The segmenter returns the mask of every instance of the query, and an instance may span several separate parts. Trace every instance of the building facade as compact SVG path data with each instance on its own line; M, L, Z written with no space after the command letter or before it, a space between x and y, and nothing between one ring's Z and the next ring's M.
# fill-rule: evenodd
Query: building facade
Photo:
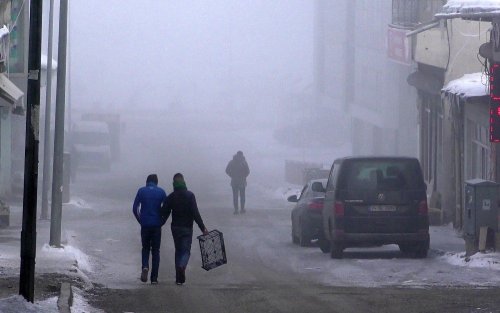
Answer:
M464 200L463 192L465 181L475 178L496 180L494 168L495 158L491 144L488 139L489 110L488 99L488 75L485 66L485 60L478 56L479 47L488 40L490 25L486 22L457 19L437 19L436 15L442 11L446 1L442 0L393 0L393 23L407 26L407 34L412 42L412 59L415 65L415 71L407 77L408 84L415 87L418 94L417 107L418 113L419 156L428 188L429 203L431 208L439 211L443 222L453 222L456 228L462 228ZM409 10L416 14L406 14Z
M420 160L428 190L429 204L434 215L438 216L439 222L452 222L461 229L464 203L463 191L465 181L474 178L497 180L496 154L494 146L488 140L488 76L485 70L485 60L478 56L479 48L482 44L489 41L491 23L472 19L440 19L436 17L446 4L447 0L384 0L376 1L362 0L336 1L318 0L316 5L315 86L319 107L335 107L340 118L349 120L348 136L352 142L352 154L399 155L417 156ZM466 88L473 85L473 93Z
M375 1L365 0L346 0L338 1L318 0L316 4L315 77L315 88L319 105L325 108L336 107L335 115L331 119L349 120L348 127L343 135L348 136L352 144L352 154L357 155L368 154L417 156L416 139L417 113L416 106L417 92L406 83L406 78L412 71L411 65L389 59L387 55L387 26L392 21L392 1L388 0Z
M24 164L24 129L25 125L24 108L26 107L24 94L27 88L27 64L28 44L29 6L27 2L22 0L0 0L0 113L0 199L11 198L13 190L22 186L22 175Z

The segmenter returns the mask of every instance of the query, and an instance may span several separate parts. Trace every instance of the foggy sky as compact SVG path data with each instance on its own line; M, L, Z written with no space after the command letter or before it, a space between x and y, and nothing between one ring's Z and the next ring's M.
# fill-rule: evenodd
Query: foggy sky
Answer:
M251 183L260 186L274 179L283 180L284 159L294 156L275 144L272 133L279 123L286 122L290 111L290 99L296 94L311 88L313 81L313 48L314 2L305 0L274 1L260 0L231 1L99 0L74 0L70 2L69 55L72 118L76 120L79 112L120 113L126 129L122 136L123 157L120 163L115 165L113 175L129 175L122 180L135 188L148 173L158 173L162 180L179 171L186 174L193 189L214 193L218 186L229 192L224 171L226 164L237 150L243 150L248 158L252 172ZM44 1L46 14L49 1ZM59 8L56 1L56 17Z
M73 101L76 106L96 103L106 106L156 105L171 101L200 102L229 93L268 88L278 88L278 92L305 87L312 82L313 18L313 5L311 1L187 1L77 0L71 2L70 30Z

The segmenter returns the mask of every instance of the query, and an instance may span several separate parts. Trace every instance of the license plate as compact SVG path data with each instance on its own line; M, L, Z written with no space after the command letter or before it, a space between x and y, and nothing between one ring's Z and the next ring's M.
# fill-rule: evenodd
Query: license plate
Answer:
M374 212L394 212L397 210L396 206L390 205L379 205L377 206L371 206L369 207L369 211Z

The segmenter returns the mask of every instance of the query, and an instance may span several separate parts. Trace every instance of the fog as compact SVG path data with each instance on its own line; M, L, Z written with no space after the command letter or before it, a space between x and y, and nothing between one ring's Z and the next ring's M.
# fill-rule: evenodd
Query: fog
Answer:
M211 181L226 181L229 190L229 181L224 172L226 164L239 149L244 152L251 168L253 184L283 182L285 158L306 158L303 150L276 140L276 131L290 124L296 94L310 92L313 79L313 26L314 4L309 1L152 1L71 1L69 38L70 54L70 100L71 120L77 120L80 114L91 112L120 114L122 126L122 156L120 164L114 164L112 174L126 174L138 179L129 184L142 183L148 172L158 172L162 184L169 185L173 174L179 171L185 173L187 181L198 189L209 188Z
M284 180L284 164L286 159L309 161L333 161L336 149L308 145L308 136L297 136L296 123L310 120L313 81L314 27L314 1L154 1L93 0L89 1L72 1L70 5L69 54L69 117L73 124L84 113L112 113L121 115L121 160L112 166L111 175L118 176L134 188L151 172L159 173L161 185L169 186L172 174L183 171L190 186L198 192L213 194L220 189L230 191L228 178L224 172L226 164L238 150L243 150L250 167L249 192L277 188ZM319 134L311 134L312 140Z

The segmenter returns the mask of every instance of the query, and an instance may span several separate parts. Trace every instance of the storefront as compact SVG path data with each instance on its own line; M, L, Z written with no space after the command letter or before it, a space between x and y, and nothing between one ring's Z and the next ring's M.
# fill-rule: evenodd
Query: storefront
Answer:
M465 74L462 78L450 82L442 90L443 107L446 119L450 121L448 128L443 129L443 141L442 154L443 160L439 172L442 173L440 188L443 195L443 207L449 210L445 213L453 215L456 227L462 227L462 215L464 204L463 190L465 181L470 179L477 178L496 181L496 157L494 144L489 142L489 94L487 84L488 78L484 73ZM451 208L455 208L455 212L450 212Z

